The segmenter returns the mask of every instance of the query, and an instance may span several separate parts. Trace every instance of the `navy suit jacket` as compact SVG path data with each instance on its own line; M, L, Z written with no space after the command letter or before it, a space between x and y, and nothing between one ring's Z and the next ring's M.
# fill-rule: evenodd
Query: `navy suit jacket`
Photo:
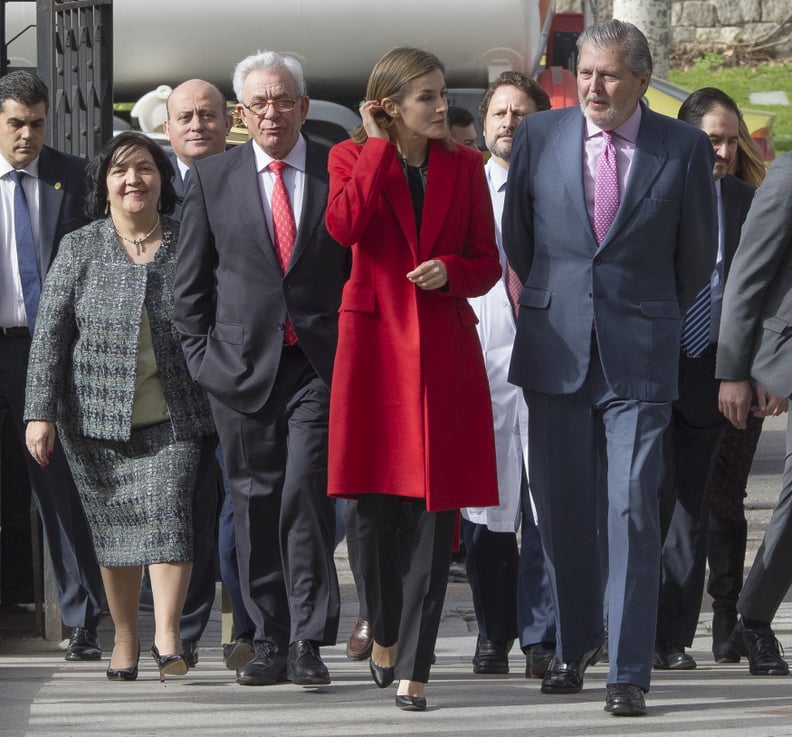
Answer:
M578 107L544 112L526 117L515 134L503 215L503 240L509 261L524 283L509 380L533 393L568 394L580 388L587 375L594 338L609 385L619 396L646 401L670 401L676 397L681 318L714 269L717 244L716 202L712 174L714 154L710 141L701 130L643 108L632 166L611 231L598 246L585 203L583 177L584 118Z
M327 168L328 147L308 140L304 201L295 246L287 272L283 274L269 234L260 195L252 141L224 153L194 162L183 207L175 290L175 316L191 375L206 391L237 412L256 412L266 403L275 380L282 353L287 310L302 349L320 377L330 385L337 340L338 309L343 285L349 273L350 253L327 234L324 221L329 179Z
M40 228L37 256L40 273L45 276L57 252L58 245L64 235L88 223L88 219L84 211L86 160L44 146L39 157L39 206Z

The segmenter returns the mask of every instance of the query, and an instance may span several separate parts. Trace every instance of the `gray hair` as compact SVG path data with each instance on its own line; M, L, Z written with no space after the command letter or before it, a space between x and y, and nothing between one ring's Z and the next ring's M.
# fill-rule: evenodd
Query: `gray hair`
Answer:
M235 94L238 101L242 102L242 96L245 80L250 73L256 71L286 71L293 79L297 95L301 97L306 94L306 86L301 65L297 59L287 56L283 56L273 51L263 51L259 50L241 61L237 64L233 73L232 81Z
M579 37L577 41L578 50L585 44L597 47L616 47L622 51L625 63L629 70L637 77L645 76L651 77L653 67L651 54L646 36L634 25L617 19L587 27Z

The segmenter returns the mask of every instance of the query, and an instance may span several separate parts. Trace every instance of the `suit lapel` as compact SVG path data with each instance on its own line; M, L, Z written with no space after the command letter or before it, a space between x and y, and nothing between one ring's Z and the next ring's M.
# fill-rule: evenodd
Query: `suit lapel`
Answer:
M287 269L287 273L294 267L313 237L316 230L320 225L323 217L328 194L328 183L329 179L326 156L321 156L317 146L306 138L307 147L301 216L293 252Z
M420 263L419 259L418 236L411 196L404 171L397 153L391 157L388 171L383 175L383 194L390 204L407 241L416 264Z
M39 163L39 247L38 251L39 269L42 276L46 274L52 259L57 230L64 194L63 183L59 179L55 164L45 146L40 154Z
M644 199L649 189L664 165L668 156L664 143L664 133L656 124L656 114L650 111L644 106L642 110L642 117L630 172L615 219L600 248L605 247L618 233L621 227L628 222L633 212Z
M249 233L268 261L280 271L281 268L270 236L263 208L260 191L252 140L240 146L237 164L229 173L227 191L234 194L235 208L239 215L243 231Z
M451 204L458 167L457 156L445 148L442 142L430 141L429 154L429 171L424 202L421 231L419 236L417 264L429 259L437 242Z
M593 229L586 205L583 183L583 161L581 152L584 139L584 118L578 109L572 111L559 122L559 135L554 138L554 146L559 165L558 170L569 193L569 201L574 205L576 214L590 234L592 239L596 245Z

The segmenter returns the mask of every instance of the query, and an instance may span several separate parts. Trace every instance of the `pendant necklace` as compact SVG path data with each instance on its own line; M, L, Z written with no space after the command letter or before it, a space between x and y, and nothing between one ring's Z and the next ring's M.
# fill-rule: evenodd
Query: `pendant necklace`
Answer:
M136 248L137 256L140 256L145 249L142 244L156 231L160 224L160 218L158 214L154 226L144 235L138 239L131 238L124 235L113 225L116 235L126 242L133 244Z

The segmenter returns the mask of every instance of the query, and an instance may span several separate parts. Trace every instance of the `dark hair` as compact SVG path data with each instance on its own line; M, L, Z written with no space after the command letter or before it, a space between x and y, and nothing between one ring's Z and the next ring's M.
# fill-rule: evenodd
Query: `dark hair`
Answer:
M703 117L719 106L734 113L740 121L742 116L738 106L732 98L720 89L712 87L704 87L693 92L683 102L677 115L678 119L700 128Z
M587 27L577 39L577 46L580 50L585 43L598 48L616 48L623 54L625 64L635 77L651 77L653 69L651 53L648 42L644 34L633 24L613 18L609 21Z
M2 111L5 101L9 99L28 107L32 107L43 102L47 111L49 104L49 95L47 87L39 77L29 71L19 70L7 74L0 78L0 112Z
M512 86L522 91L532 99L536 106L537 112L551 109L551 104L549 96L539 83L524 74L514 71L505 71L500 74L487 88L479 106L479 114L482 124L486 117L491 100L496 90L502 86Z
M87 216L93 220L104 216L107 204L107 174L110 167L115 160L134 149L141 148L150 153L159 172L161 180L161 189L159 211L164 214L172 213L177 200L172 181L174 170L169 158L160 145L141 133L128 131L111 138L101 152L92 159L86 170L86 193L85 211Z
M474 123L473 115L465 107L454 105L448 107L447 115L448 125L449 127L466 127Z

